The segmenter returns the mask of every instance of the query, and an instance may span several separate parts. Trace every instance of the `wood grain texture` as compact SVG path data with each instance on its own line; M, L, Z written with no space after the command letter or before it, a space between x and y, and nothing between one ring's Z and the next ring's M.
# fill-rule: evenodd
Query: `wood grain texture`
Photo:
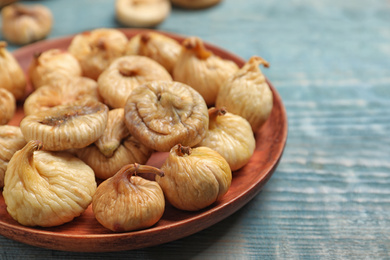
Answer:
M261 193L238 212L221 222L192 236L159 246L140 250L99 254L86 253L82 254L41 249L29 246L0 237L0 259L105 259L109 257L120 259L190 259L390 259L390 136L390 2L381 0L363 1L347 1L325 0L321 1L299 0L282 2L250 0L241 1L225 0L215 7L199 11L191 11L174 8L169 18L157 28L185 35L197 35L246 59L255 54L263 57L271 63L271 67L264 71L281 95L289 117L289 135L286 149L278 168ZM97 27L117 27L110 1L78 0L77 5L64 0L48 1L39 1L52 9L56 18L51 37L58 37Z

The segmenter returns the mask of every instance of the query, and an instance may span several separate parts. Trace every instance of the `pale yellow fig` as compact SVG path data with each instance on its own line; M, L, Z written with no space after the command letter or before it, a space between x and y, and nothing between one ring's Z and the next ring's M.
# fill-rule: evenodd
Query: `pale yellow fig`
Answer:
M21 130L24 136L27 141L34 140L41 140L45 146L45 149L51 151L58 151L76 148L83 148L96 141L103 133L106 127L108 114L108 110L107 106L99 102L90 100L75 102L69 105L60 105L47 110L41 111L24 117L20 123Z
M32 84L35 89L45 85L61 85L65 81L69 79L77 77L81 77L82 73L81 67L77 60L73 55L68 52L64 50L56 49L51 49L34 55L29 67L28 73Z
M209 128L205 137L197 146L206 146L216 151L227 160L232 171L237 170L247 164L254 152L256 144L256 141L250 125L248 121L242 117L228 112L225 108L218 109L213 107L209 109Z
M0 87L0 125L4 125L8 123L11 120L15 113L16 107L16 102L15 98L10 91L7 90Z
M9 162L5 176L3 195L8 212L12 218L21 224L27 226L37 226L48 227L60 225L71 221L85 211L91 202L97 186L94 174L92 169L79 159L69 153L61 152L53 152L39 151L42 147L42 142L34 140L27 143L25 147L15 153Z
M140 143L137 139L131 136L124 122L124 109L122 108L110 110L108 113L108 119L106 128L102 136L92 144L84 148L75 151L78 157L88 164L94 171L97 178L102 179L106 179L113 176L117 172L125 165L134 163L145 164L152 154L153 150Z
M2 30L4 38L13 43L23 45L21 44L26 44L43 39L50 33L53 22L53 16L50 10L46 6L39 4L30 5L20 4L12 4L5 7L1 10L2 22Z
M30 94L26 99L23 106L25 115L29 115L34 114L40 111L44 111L56 106L63 105L70 105L76 102L90 99L97 101L102 101L102 100L98 91L98 87L97 82L89 78L83 77L76 77L74 78L67 79L62 82L62 84L56 85L46 85L41 87Z
M21 67L18 62L10 52L6 49L7 43L3 41L0 41L0 81L1 83L0 88L3 88L11 92L14 96L16 100L20 100L24 98L26 90L26 78L24 73Z
M253 132L257 132L266 121L270 115L273 107L273 95L264 75L259 68L260 63L266 67L269 67L269 63L260 57L254 56L249 59L249 60L240 70L229 78L220 89L216 102L216 107L225 107L230 112L244 117L251 125Z
M116 0L115 5L115 12L117 20L122 24L129 27L152 27L156 26L161 23L169 16L171 9L171 4L169 0Z
M4 187L4 178L7 166L14 153L24 147L26 142L19 127L15 126L3 125L0 128L0 188Z
M207 147L202 147L192 148L183 146L179 144L173 147L170 152L168 157L163 164L161 169L164 173L163 179L156 175L156 180L160 185L164 192L165 198L175 207L182 210L191 211L196 211L207 207L219 200L226 194L231 184L232 177L232 173L228 163L219 153Z
M130 95L133 89L144 83L158 80L171 81L172 78L165 68L155 61L147 57L135 55L124 56L114 60L108 68L99 76L98 83L99 92L106 104L113 108L123 108L129 95Z
M198 92L183 83L170 81L155 81L140 86L134 89L128 99L125 106L125 122L130 133L148 147L161 152L168 151L174 146L179 143L188 146L194 146L202 140L206 133L208 126L208 109L203 99Z
M72 40L68 49L68 50L80 63L84 76L97 80L99 76L109 65L115 59L124 55L126 45L128 41L126 35L117 29L109 28L99 28L94 30L76 35Z
M160 220L165 210L165 201L163 192L161 188L155 181L151 181L135 175L138 174L149 173L161 176L165 174L157 168L151 166L135 164L130 164L123 167L112 177L101 183L93 196L92 207L94 214L99 223L105 227L115 232L122 232L143 229L150 227Z
M173 68L176 63L181 51L181 46L178 41L160 33L152 32L143 32L145 33L140 33L131 38L128 43L126 49L126 55L139 55L146 56L156 61L164 67L169 73L173 73Z
M233 62L229 60L223 59L215 55L210 51L206 49L201 39L197 37L189 37L182 42L182 51L173 69L173 79L191 86L201 94L205 100L207 105L210 106L214 104L220 87L224 82L224 81L238 70L238 66Z
M221 2L223 0L171 0L171 1L173 5L188 9L201 9L210 7L215 5Z

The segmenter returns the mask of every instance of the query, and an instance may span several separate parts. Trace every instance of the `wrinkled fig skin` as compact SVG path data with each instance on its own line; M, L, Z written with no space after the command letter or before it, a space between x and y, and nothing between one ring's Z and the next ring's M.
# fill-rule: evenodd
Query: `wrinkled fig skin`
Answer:
M97 178L102 179L106 179L112 176L119 171L122 166L125 165L134 163L145 164L152 154L153 150L140 143L137 139L131 136L124 122L124 108L110 110L108 114L108 120L106 128L102 136L93 144L81 149L76 150L77 156L89 165L94 171Z
M225 108L209 108L209 128L205 137L197 146L206 146L218 152L221 156L225 158L229 165L232 171L238 170L246 164L247 164L254 152L256 144L255 138L250 125L248 121L242 117L228 112Z
M162 34L154 32L144 32L136 35L130 39L126 47L126 55L140 55L148 57L154 60L160 64L172 75L173 68L177 61L181 51L181 46L176 40Z
M26 142L19 127L15 126L4 125L0 127L0 188L4 187L4 178L7 166L14 153L19 150L25 146Z
M125 122L130 133L147 146L155 150L163 152L169 151L173 146L179 143L190 147L194 146L203 139L207 131L209 118L207 106L199 93L187 85L177 82L160 82L147 83L134 89L128 99L125 106Z
M52 49L35 54L29 66L28 71L29 77L34 88L37 89L43 86L48 85L52 86L61 85L65 81L73 78L82 76L82 72L81 67L77 60L73 55L66 51L58 49Z
M140 173L152 173L161 176L165 175L162 171L154 167L150 166L135 164L131 164L122 167L114 176L106 180L100 184L93 198L92 204L92 208L96 218L101 225L115 232L123 232L137 230L147 228L153 225L159 221L163 214L165 209L165 201L163 192L159 185L154 181L147 180L141 177L133 175Z
M29 115L34 114L40 111L44 111L59 105L71 105L76 102L89 100L102 101L102 99L98 91L98 87L97 82L89 78L83 77L78 77L74 78L63 80L61 85L49 85L43 86L31 93L26 99L23 106L24 111L25 115Z
M14 96L16 100L21 100L24 98L26 91L26 78L24 73L21 67L17 61L11 53L6 49L7 43L3 41L0 41L0 76L1 88L5 89L11 92Z
M12 43L21 45L26 44L43 39L50 33L52 27L53 19L52 13L46 6L39 4L30 5L18 4L12 4L5 7L1 10L2 22L3 27L2 30L5 39Z
M269 63L260 57L254 56L249 59L249 60L240 70L225 81L218 94L216 102L216 107L225 107L230 112L241 116L247 120L251 124L253 132L257 132L266 121L270 115L273 107L273 95L264 75L259 68L260 63L261 64L269 68Z
M84 76L97 80L99 76L109 65L112 61L119 57L123 56L127 42L127 37L120 31L116 29L106 28L100 28L94 30L76 35L68 48L68 50L80 63Z
M34 140L27 143L25 147L15 153L9 163L7 169L5 176L3 194L8 213L19 223L26 226L35 226L50 227L60 225L70 221L81 214L88 206L91 202L97 186L94 174L92 169L79 159L68 153L62 152L52 153L54 152L39 151L42 147L42 142Z
M124 122L124 108L119 108L117 109L113 109L108 112L108 119L106 128L103 134L95 143L97 147L102 154L107 157L111 157L121 144L124 139L130 136L130 134Z
M24 117L20 124L20 127L24 136L27 141L34 140L42 140L46 150L54 151L58 151L76 148L82 148L87 146L96 141L103 133L106 127L108 114L108 109L106 105L89 99L87 102L82 102L59 106Z
M113 61L107 69L99 76L98 83L99 92L103 98L106 104L113 108L123 108L129 95L131 94L132 90L141 84L158 80L169 81L173 80L171 76L164 67L155 61L147 57L136 55L127 56L121 57Z
M196 211L204 208L212 204L224 196L227 192L231 184L232 177L232 173L229 165L224 158L215 151L207 147L203 147L191 148L177 145L171 149L168 157L160 169L165 172L164 179L156 176L156 180L160 185L164 192L166 199L175 207L182 210L191 211Z
M7 89L0 88L0 125L4 125L6 124L11 120L15 113L16 109L16 102L15 98L10 91L6 90Z
M182 43L182 51L173 69L173 80L184 83L192 87L201 94L205 100L207 105L210 106L214 105L220 87L224 82L224 81L238 70L238 66L232 61L223 59L215 55L210 51L206 49L201 39L197 37L188 37Z

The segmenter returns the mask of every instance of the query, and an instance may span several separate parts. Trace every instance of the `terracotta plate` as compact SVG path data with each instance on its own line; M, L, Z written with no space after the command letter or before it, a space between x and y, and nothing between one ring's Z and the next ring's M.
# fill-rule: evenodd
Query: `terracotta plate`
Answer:
M285 110L280 97L275 88L269 83L272 89L274 97L274 106L270 117L264 126L255 134L257 142L255 152L248 164L238 171L234 172L232 184L227 194L219 201L206 209L196 212L184 212L167 205L166 210L161 220L151 228L134 232L120 233L114 233L106 229L97 222L90 206L82 215L71 222L57 227L49 228L34 228L21 226L8 215L2 195L0 198L0 234L11 239L35 246L58 250L89 252L95 252L129 250L162 244L188 236L209 227L234 213L254 197L268 181L275 170L283 153L287 137L287 119ZM73 36L44 41L22 47L13 53L23 68L27 70L34 53L52 48L59 48L66 49L71 41ZM244 65L244 60L218 47L205 43L206 47L221 57L232 60L240 66ZM147 164L159 167L166 157L166 153L155 153ZM18 125L23 115L21 104L19 104L19 109L10 124ZM125 29L123 31L129 38L145 30ZM161 32L181 42L184 37L165 32Z

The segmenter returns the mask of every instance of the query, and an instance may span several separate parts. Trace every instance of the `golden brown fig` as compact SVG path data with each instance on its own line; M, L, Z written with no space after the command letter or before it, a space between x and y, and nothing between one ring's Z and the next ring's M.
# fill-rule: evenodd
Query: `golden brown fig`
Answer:
M150 81L163 80L171 81L172 78L165 68L155 61L147 57L133 55L131 56L127 56L121 57L113 61L109 67L99 76L98 83L99 92L103 98L106 104L113 108L124 108L127 99L133 89L142 84Z
M173 5L188 9L198 9L207 8L215 5L221 2L221 0L171 0L171 1Z
M76 35L71 42L70 46L68 47L68 51L78 60L81 66L84 76L97 80L99 76L109 65L112 61L119 57L123 56L126 46L128 40L125 34L116 29L106 28L101 28Z
M19 4L12 4L5 7L1 10L2 22L3 26L2 31L5 38L9 41L16 44L26 44L43 39L50 33L52 26L53 21L53 17L51 11L46 7L40 4L29 5Z
M11 120L15 113L16 107L16 101L14 95L6 89L0 88L0 125L4 125L8 123Z
M29 115L34 114L40 111L44 111L56 106L63 105L70 105L76 102L92 99L90 100L103 101L98 91L98 87L97 82L89 78L83 77L77 77L63 80L62 84L56 85L49 85L43 86L31 93L26 99L24 103L24 111L25 115Z
M102 136L93 144L81 149L75 151L78 157L88 164L94 171L97 178L104 179L111 177L125 165L134 163L145 164L152 154L152 149L148 148L131 135L130 134L124 122L124 108L110 110L108 113L108 119L106 128Z
M11 92L14 96L16 100L20 100L24 98L26 89L26 78L24 73L22 69L17 61L6 48L7 43L3 41L0 41L0 77L1 87Z
M68 153L62 152L55 153L51 152L39 151L42 147L42 142L33 140L27 143L25 147L14 154L9 163L6 171L3 194L8 213L18 222L23 225L48 227L60 225L70 221L81 214L88 206L91 202L97 186L94 174L92 169L79 159Z
M212 204L224 196L227 192L231 184L232 174L229 165L223 157L215 151L207 147L198 147L192 149L179 144L172 148L167 159L162 165L161 169L164 173L164 179L156 175L156 180L160 185L164 192L166 199L175 207L182 210L195 211L202 209Z
M216 151L227 160L232 171L238 170L246 164L247 164L254 152L256 143L251 127L248 121L240 116L230 113L224 108L219 109L215 108L209 108L209 128L205 137L197 146L206 146Z
M81 67L77 60L73 55L66 51L58 49L51 49L41 53L37 53L30 64L28 72L29 73L29 77L34 88L36 89L42 86L47 85L53 86L56 85L61 85L63 82L72 78L79 77L82 75Z
M183 46L182 51L173 69L173 80L187 84L195 89L202 95L206 102L206 104L210 106L214 104L220 87L224 82L224 81L238 70L238 66L232 61L223 59L215 55L210 51L206 49L201 39L197 37L189 37L183 41L182 46Z
M73 148L83 148L97 140L103 133L107 123L108 107L101 103L91 100L72 103L71 105L65 105L57 106L47 110L38 112L24 117L20 124L20 127L24 136L27 141L34 140L41 140L45 146L45 150L54 151L66 150Z
M123 167L112 177L106 180L100 184L93 197L92 208L96 218L101 225L115 232L122 232L142 229L150 227L159 221L163 214L165 209L165 201L163 192L158 184L154 181L147 180L141 177L133 175L140 173L151 173L163 176L163 172L155 167L136 164L131 164Z
M23 148L26 142L19 127L6 125L2 125L4 126L0 126L0 188L4 187L4 177L7 166L14 153L20 149Z
M273 104L273 95L264 75L259 68L260 63L266 67L269 67L269 63L260 57L253 56L240 70L227 80L221 88L216 101L216 107L225 107L230 112L241 116L248 120L252 127L253 132L258 131L268 118L272 110Z
M200 94L190 87L184 84L177 82L160 81L147 83L134 89L128 99L125 106L125 121L130 133L147 146L155 150L163 152L168 151L175 145L179 143L188 146L194 146L202 140L206 133L208 126L208 112L206 104Z
M122 24L126 26L133 27L152 27L157 25L163 22L167 18L170 13L171 9L171 5L169 0L116 0L115 5L115 12L117 20Z
M130 39L127 45L126 50L126 55L139 55L146 56L154 60L163 66L169 73L173 73L173 68L177 61L181 51L181 46L176 40L162 34L154 32L145 32L136 35Z

